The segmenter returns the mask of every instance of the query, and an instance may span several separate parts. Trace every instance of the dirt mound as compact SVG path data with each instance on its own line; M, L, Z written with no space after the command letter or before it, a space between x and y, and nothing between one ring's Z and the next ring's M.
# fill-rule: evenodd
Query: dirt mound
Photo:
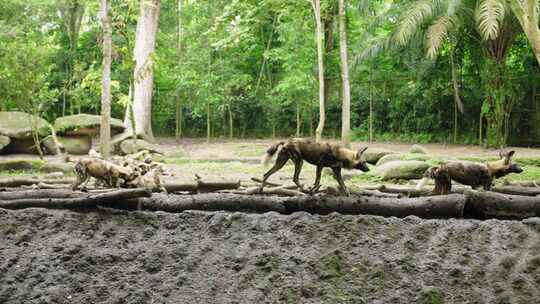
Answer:
M186 212L179 214L101 211L75 212L31 209L23 211L0 211L0 303L511 303L533 303L539 299L540 269L540 219L523 221L423 220L413 217L403 219L368 216L345 216L341 215L317 216L301 213L285 216L272 213L260 214Z

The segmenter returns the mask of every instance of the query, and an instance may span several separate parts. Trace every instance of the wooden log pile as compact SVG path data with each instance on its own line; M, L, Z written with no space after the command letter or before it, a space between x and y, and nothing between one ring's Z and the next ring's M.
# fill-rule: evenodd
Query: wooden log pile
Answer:
M228 181L208 182L197 176L192 183L165 183L161 185L170 193L183 193L181 194L152 194L150 189L143 187L127 189L101 189L91 188L84 192L71 190L69 185L74 180L61 176L44 178L14 178L0 179L0 208L9 209L39 208L72 209L104 207L131 210L178 212L189 210L263 213L272 211L287 215L296 212L305 212L324 215L335 212L354 215L359 214L404 217L412 215L425 218L521 219L540 216L540 188L521 185L506 185L494 187L491 191L477 191L466 187L454 186L450 195L431 195L429 190L400 186L379 186L365 187L355 191L351 196L339 196L337 190L329 187L315 193L304 192L291 185L270 184L261 191L259 186L243 187L240 181ZM32 186L32 190L23 188ZM261 180L251 179L257 183Z

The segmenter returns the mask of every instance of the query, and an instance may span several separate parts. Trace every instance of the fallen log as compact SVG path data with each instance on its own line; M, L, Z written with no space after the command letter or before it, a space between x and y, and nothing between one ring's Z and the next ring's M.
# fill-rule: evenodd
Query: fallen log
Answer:
M540 216L540 197L513 195L508 195L487 191L481 191L469 190L464 192L467 200L464 212L465 217L480 219L487 219L491 218L504 219L522 219L530 217L536 217Z
M540 195L540 188L533 187L517 186L495 186L497 187L492 187L491 191L499 193L507 194L512 195L531 196L535 196Z
M49 189L43 190L39 189L37 190L23 190L4 192L0 192L0 201L7 200L29 199L33 199L37 198L41 199L52 198L71 198L80 197L86 195L86 193L78 192L74 192L70 190L66 189Z
M71 209L87 207L94 207L99 204L105 204L114 205L114 203L136 198L147 197L151 197L151 192L146 189L123 189L103 193L93 194L88 194L82 197L68 198L26 198L11 200L4 200L0 201L0 208L9 209L40 208L61 209Z
M75 180L74 178L50 179L28 178L15 177L13 178L6 178L0 179L0 187L16 187L27 186L42 183L51 185L64 184L72 184Z
M169 193L174 192L190 192L194 193L199 192L210 192L222 190L238 189L240 186L240 181L230 182L211 182L198 181L191 183L168 183L164 184L164 187Z
M273 211L285 214L302 211L314 214L328 214L334 212L345 214L365 214L402 217L413 215L425 218L462 218L466 200L464 195L454 194L437 196L399 199L385 197L345 196L325 196L321 195L309 196L277 197L223 193L211 193L196 195L155 195L150 198L145 198L121 202L115 206L132 210L136 210L139 206L143 209L155 211L160 210L170 212L182 212L188 210L241 212L252 212L261 213Z

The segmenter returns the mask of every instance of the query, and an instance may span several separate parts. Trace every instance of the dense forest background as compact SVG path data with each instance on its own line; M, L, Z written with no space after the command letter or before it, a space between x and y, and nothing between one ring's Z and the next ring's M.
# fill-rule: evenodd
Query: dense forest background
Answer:
M482 1L381 1L348 0L346 13L351 87L351 124L353 140L396 140L416 142L439 142L476 144L491 140L496 144L536 145L540 143L540 104L537 89L539 66L530 43L509 9L499 21L499 36L485 37L477 28L478 20L475 16ZM184 137L262 137L313 136L318 119L318 74L314 16L310 1L264 0L162 0L156 51L153 55L155 77L152 107L152 127L156 135ZM79 113L100 113L102 31L98 14L99 2L88 0L4 0L0 4L0 106L2 110L21 110L41 113L49 122L60 116ZM110 0L113 38L112 63L112 117L122 118L130 101L133 78L133 49L140 2L135 0ZM321 1L324 38L326 121L324 137L339 137L341 126L341 88L337 0ZM493 116L502 122L498 132L489 133ZM432 47L435 37L440 37L435 52Z

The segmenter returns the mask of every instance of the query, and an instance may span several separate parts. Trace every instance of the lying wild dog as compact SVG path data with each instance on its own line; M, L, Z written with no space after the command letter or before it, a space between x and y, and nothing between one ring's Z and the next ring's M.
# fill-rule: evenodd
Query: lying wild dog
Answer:
M262 181L261 190L263 189L268 178L283 167L290 158L294 162L295 168L293 179L294 183L302 190L304 190L303 186L299 183L299 177L304 160L313 165L317 166L315 183L309 192L315 192L319 187L321 174L323 167L331 167L334 177L340 185L340 189L343 194L350 195L341 176L341 169L358 169L365 172L370 170L366 165L366 161L362 159L362 154L367 148L367 147L357 151L342 147L341 145L333 143L317 143L307 139L295 139L280 142L269 147L263 159L263 163L267 164L277 152L278 155L274 166L264 174Z
M452 180L456 181L462 184L471 186L474 189L482 186L486 190L490 190L494 179L502 177L510 173L521 173L523 170L516 164L511 161L515 151L505 152L502 151L499 153L500 159L496 161L491 161L484 164L462 161L453 161L445 163L439 166L434 166L428 169L424 174L423 179L417 184L417 189L422 188L427 182L431 178L435 180L434 194L448 194L451 190L451 184Z
M76 180L72 186L72 190L76 190L82 183L84 188L92 176L98 181L100 181L111 187L118 187L120 178L124 180L131 180L134 178L132 170L115 164L96 157L91 157L78 160L75 165Z

